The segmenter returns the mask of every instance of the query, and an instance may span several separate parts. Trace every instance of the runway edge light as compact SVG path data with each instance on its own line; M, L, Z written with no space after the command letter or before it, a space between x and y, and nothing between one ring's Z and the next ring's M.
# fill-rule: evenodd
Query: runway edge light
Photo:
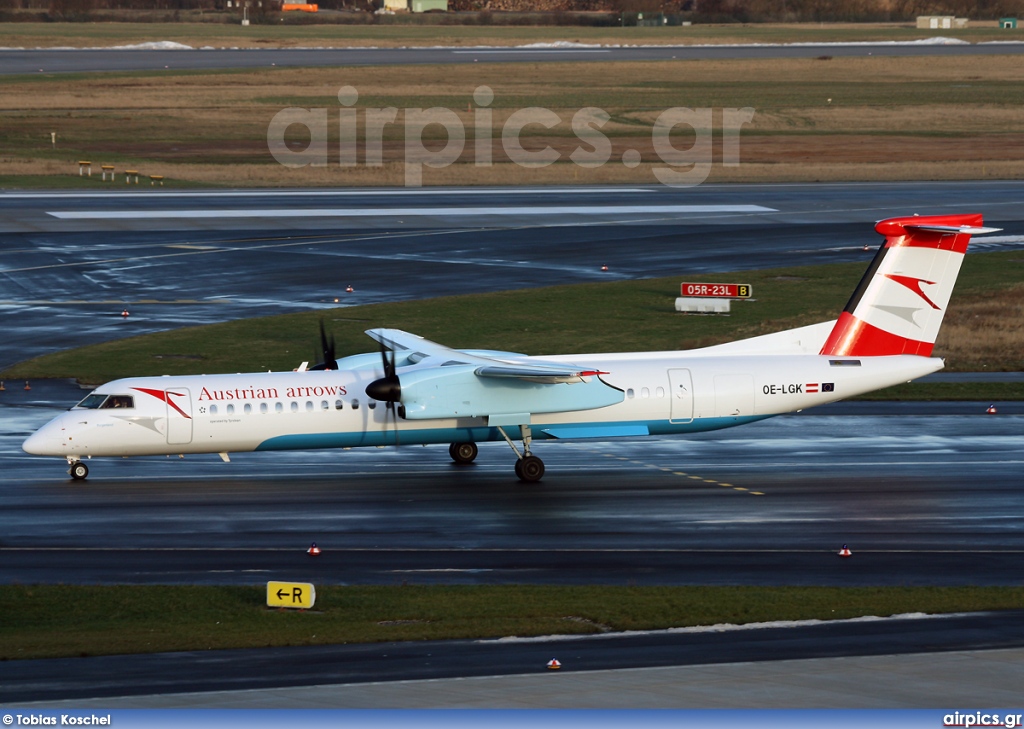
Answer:
M267 603L268 607L300 609L311 609L315 603L315 588L313 584L270 581L267 584Z
M557 670L561 668L561 663L556 659L551 659L547 664L547 669L552 670Z
M852 557L852 553L847 544L843 544L842 549L838 552L838 556L846 558L847 557Z
M321 549L317 545L315 541L313 541L309 549L307 550L307 554L311 556L317 556L321 554Z

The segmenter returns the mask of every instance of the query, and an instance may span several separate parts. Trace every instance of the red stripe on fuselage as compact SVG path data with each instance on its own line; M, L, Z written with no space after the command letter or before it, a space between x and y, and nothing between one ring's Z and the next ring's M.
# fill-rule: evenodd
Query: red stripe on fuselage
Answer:
M164 402L175 410L187 419L191 419L189 415L184 412L179 406L168 398L167 395L183 396L185 394L153 389L133 387L132 389L147 394Z

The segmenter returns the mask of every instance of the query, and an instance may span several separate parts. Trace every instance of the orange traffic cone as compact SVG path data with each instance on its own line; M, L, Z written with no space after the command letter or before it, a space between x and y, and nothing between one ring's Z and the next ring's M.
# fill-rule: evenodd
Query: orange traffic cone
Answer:
M307 554L311 556L316 556L321 554L321 550L314 541L311 546L307 551Z
M557 670L561 668L561 663L556 659L551 659L547 664L547 669L552 670Z
M990 406L986 409L986 413L989 414L997 414L997 409L994 404L990 404Z
M32 389L31 388L28 380L25 381L24 390L28 391Z
M852 552L845 543L841 549L838 553L838 556L843 557L852 557Z

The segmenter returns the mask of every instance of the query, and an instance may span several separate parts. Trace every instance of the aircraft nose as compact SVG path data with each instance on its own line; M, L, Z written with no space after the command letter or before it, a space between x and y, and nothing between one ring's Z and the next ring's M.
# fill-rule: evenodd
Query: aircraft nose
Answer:
M61 448L62 441L60 437L60 416L42 427L24 441L22 447L25 452L34 455L63 455Z

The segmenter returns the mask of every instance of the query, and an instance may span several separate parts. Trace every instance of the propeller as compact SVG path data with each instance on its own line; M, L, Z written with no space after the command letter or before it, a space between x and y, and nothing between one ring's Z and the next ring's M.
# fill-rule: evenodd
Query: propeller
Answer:
M338 365L336 355L335 338L332 332L329 343L328 341L323 320L321 319L319 325L321 345L321 350L323 359L320 363L309 368L311 370L338 370Z
M380 347L384 376L370 383L365 389L366 394L373 399L387 403L389 407L393 407L394 403L400 400L401 394L401 385L396 372L394 351L390 349L391 355L389 359L388 354L388 349L382 341Z
M381 340L380 347L384 376L370 383L365 389L367 396L375 400L384 402L390 419L395 429L395 444L399 446L399 439L397 419L396 403L400 401L401 395L401 384L396 372L395 352L393 347L389 348ZM390 350L390 359L388 355Z

